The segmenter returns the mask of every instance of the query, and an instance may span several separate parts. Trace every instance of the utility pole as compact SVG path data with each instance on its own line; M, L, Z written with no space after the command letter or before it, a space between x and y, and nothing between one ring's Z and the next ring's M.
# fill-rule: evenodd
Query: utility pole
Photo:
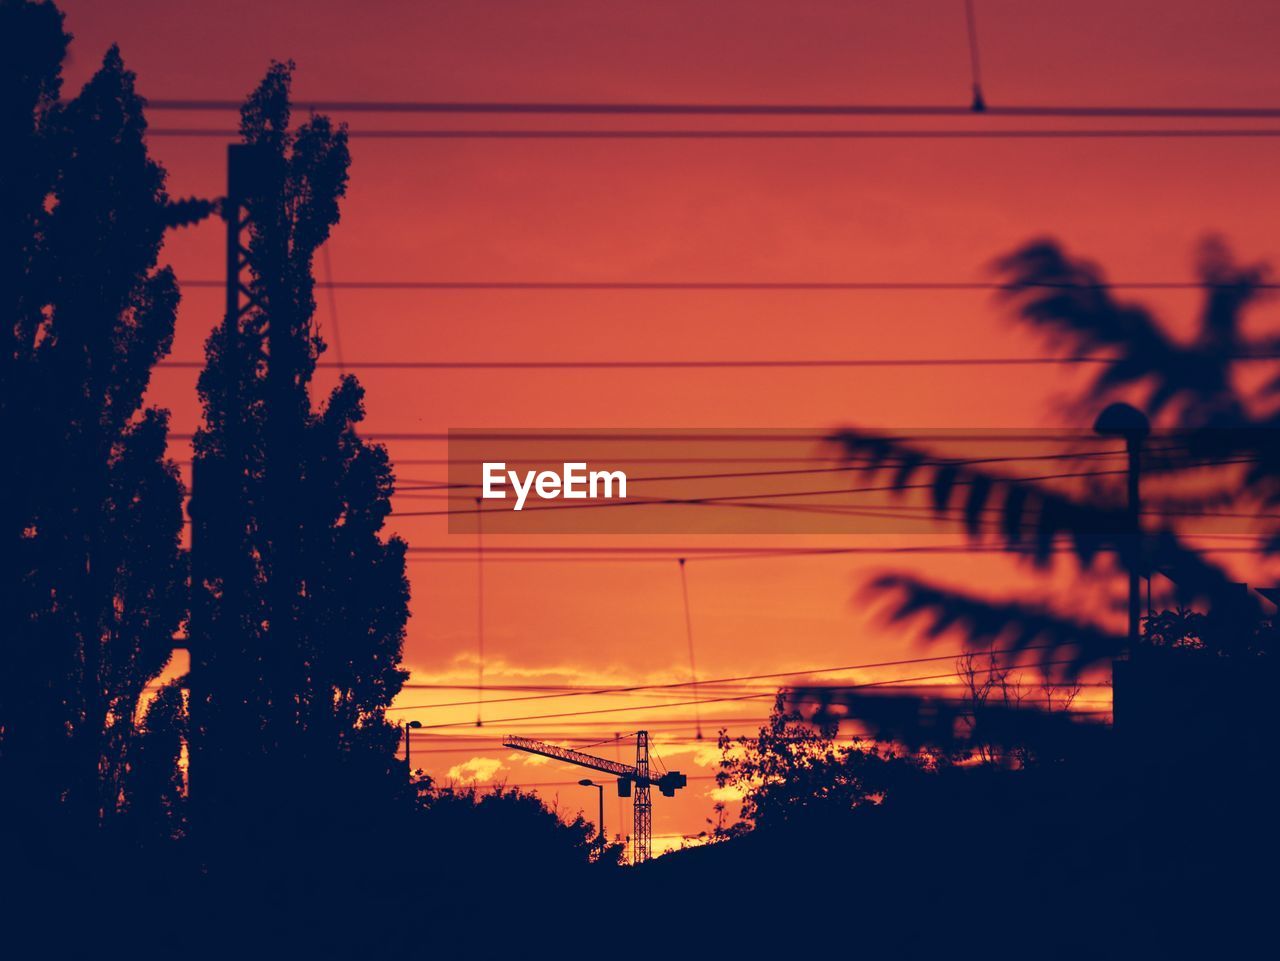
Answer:
M411 746L411 731L422 727L421 722L417 720L412 720L403 723L402 727L405 746L405 758L408 782L412 783Z
M1140 633L1140 568L1139 562L1142 552L1141 533L1140 486L1140 466L1142 442L1145 434L1130 433L1126 438L1127 462L1127 510L1133 539L1132 552L1132 561L1129 567L1128 612L1128 639L1131 651L1138 642Z
M578 782L580 786L594 787L597 789L599 797L597 844L598 848L597 861L602 861L606 843L604 821L604 803L603 798L604 786L589 779L582 779Z
M1114 403L1103 410L1095 422L1094 429L1098 435L1123 437L1126 445L1127 461L1127 503L1126 508L1128 532L1128 645L1130 653L1138 643L1140 635L1141 609L1140 573L1143 549L1142 539L1140 485L1141 452L1143 444L1150 431L1150 423L1145 414L1128 404Z
M224 640L237 641L241 626L239 603L242 594L241 567L234 552L241 546L244 529L243 520L214 534L210 528L219 514L209 506L220 503L242 511L240 492L244 473L243 454L233 415L239 406L238 371L235 367L242 317L255 305L251 285L252 263L242 236L251 223L249 203L261 180L258 148L243 144L231 144L227 156L227 193L219 205L225 225L225 306L221 333L226 375L222 386L226 420L223 456L195 456L192 467L192 494L187 507L191 521L190 548L191 623L188 630L188 797L199 801L218 776L210 778L208 734L211 679L212 618L205 586L210 578L222 574L219 624ZM211 560L211 539L224 546L222 571L215 571ZM224 511L219 521L225 526L227 518Z

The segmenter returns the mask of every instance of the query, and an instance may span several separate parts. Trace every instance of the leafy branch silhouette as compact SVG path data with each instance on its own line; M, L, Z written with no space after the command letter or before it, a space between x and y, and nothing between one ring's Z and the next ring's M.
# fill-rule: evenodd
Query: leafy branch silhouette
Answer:
M1155 444L1143 455L1145 472L1175 477L1188 468L1206 465L1217 471L1240 464L1240 476L1206 495L1220 506L1232 490L1235 503L1274 504L1280 496L1280 456L1276 448L1275 380L1247 395L1237 390L1239 364L1251 362L1275 345L1243 335L1243 314L1268 293L1266 266L1238 264L1218 239L1204 242L1197 263L1203 301L1194 338L1179 343L1145 307L1118 300L1096 264L1069 255L1055 240L1037 239L994 262L993 269L1003 281L997 298L1018 320L1045 334L1053 349L1075 357L1106 355L1101 370L1066 413L1072 419L1111 400L1139 400L1154 423L1172 431L1173 444ZM1133 528L1134 518L1106 490L1070 494L1039 479L1005 474L984 463L947 458L912 440L845 426L830 437L847 458L865 465L863 476L882 476L896 496L922 492L936 517L961 517L968 538L995 542L1043 573L1069 559L1078 577L1114 570L1170 580L1178 605L1202 604L1216 624L1249 625L1261 620L1260 602L1222 567L1186 541L1169 506L1203 510L1204 500L1156 501L1155 522ZM972 651L999 646L1016 657L1037 648L1042 671L1071 678L1120 654L1127 639L1096 623L1057 612L1049 602L1003 601L967 593L901 573L885 573L868 586L867 595L889 599L885 616L889 623L921 622L928 639L959 633ZM947 739L951 729L939 704L926 711L926 699L856 692L805 690L804 696L842 705L865 719L879 718L897 737ZM932 725L909 736L910 724L890 723L893 717ZM1232 630L1218 630L1214 637L1232 637Z

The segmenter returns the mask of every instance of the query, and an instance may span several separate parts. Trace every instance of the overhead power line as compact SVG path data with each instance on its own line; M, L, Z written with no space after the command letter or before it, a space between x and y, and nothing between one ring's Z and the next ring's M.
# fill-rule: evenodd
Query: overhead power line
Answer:
M824 496L840 496L853 493L888 492L933 488L932 483L891 484L799 491L779 491L691 497L651 497L597 502L573 503L558 502L537 504L524 507L525 512L650 507L721 505L729 507L746 507L753 502ZM1107 470L1085 470L1008 478L1019 483L1087 477L1124 475L1128 470L1118 468ZM393 516L398 518L467 515L499 511L505 512L505 508L476 508L448 508L420 511L394 511ZM972 482L965 478L954 481L958 487Z
M794 430L785 428L745 430L702 428L656 430L621 428L611 430L591 428L570 431L512 428L501 428L490 430L469 430L460 437L471 442L582 442L708 444L757 443L762 444L829 443L839 440L840 427L834 427L827 431ZM935 432L887 433L876 436L879 440L897 442L1077 443L1081 442L1114 445L1115 441L1084 429L1052 428L1037 432L1008 428L992 428L980 434L968 429ZM366 439L377 441L443 442L458 438L446 431L361 432ZM168 435L171 440L193 440L194 433L175 432ZM697 456L691 462L703 462L703 458ZM654 463L653 458L644 458L643 462ZM752 462L764 459L752 457Z
M587 735L594 738L617 727L617 720L607 718L585 721L568 721L557 723L552 730L541 724L537 725L537 733L542 740L576 743L587 740ZM693 718L647 719L642 724L653 734L662 736L664 742L698 744L693 735ZM718 729L725 726L756 728L769 724L771 718L755 714L724 718L704 719L704 724ZM411 734L416 743L426 743L455 740L454 735L442 732L416 731ZM869 740L876 740L868 734L849 732L853 736ZM857 718L848 718L846 723L857 723ZM498 750L499 747L487 748L481 747L477 750ZM636 723L634 718L626 723Z
M672 682L606 687L577 684L494 684L486 682L485 691L536 692L550 692L557 695L568 693L584 696L626 694L638 691L661 693L672 688L687 686L689 682ZM906 659L898 662L796 671L722 679L700 680L699 686L729 687L738 686L745 688L753 682L774 678L821 673L825 671L859 670L903 664L913 664L958 658L969 651L926 657ZM474 683L405 682L400 690L459 691L476 691L478 686ZM470 706L475 702L468 700L418 706L422 708L437 707ZM1101 682L1073 682L1075 686L1092 687L1111 687ZM1000 648L993 652L982 650L976 653L1015 653L1015 648ZM500 736L476 734L464 736L499 740ZM164 684L154 683L147 686L158 689ZM1039 646L1033 646L1021 650L1038 650ZM491 699L487 699L485 703L497 703ZM923 688L930 685L916 685Z
M760 492L692 497L639 497L632 499L568 504L561 502L538 504L525 507L526 512L559 510L603 509L629 507L720 505L730 507L747 507L753 502L824 496L839 496L852 493L891 492L933 488L932 482L896 483L844 488L826 488L818 490ZM1091 477L1125 475L1126 469L1069 471L1027 476L1012 476L1003 479L1015 483L1025 483ZM435 510L394 512L397 517L421 517L504 512L503 508L476 508L448 508ZM1208 460L1180 466L1177 468L1209 467L1256 462L1249 457L1218 460ZM954 482L956 486L963 486L976 482L961 476Z
M644 546L494 546L487 549L490 556L530 556L539 558L559 556L588 557L655 557L665 560L677 560L681 557L719 558L726 555L776 557L814 554L953 553L982 552L988 547L958 543L947 545L929 545L872 547L790 548L785 547L683 546L666 547ZM459 556L474 560L474 551L466 547L442 546L411 546L406 549L410 554L426 555Z
M568 547L510 548L511 553L488 550L488 563L545 565L551 563L589 564L594 567L603 564L669 563L683 556L696 556L703 561L771 560L824 557L934 555L941 556L1074 554L1077 550L1070 543L1056 543L1045 547L985 544L925 545L875 547L752 548L736 549L731 546L720 548L631 548L585 550ZM1200 554L1235 554L1262 557L1271 541L1261 537L1246 545L1237 543L1251 535L1199 535L1230 539L1232 543L1203 545L1188 549ZM472 563L475 557L464 550L445 547L409 547L409 563Z
M862 368L885 367L971 367L1105 364L1116 362L1113 358L1086 355L1054 357L928 357L805 359L603 360L396 360L317 361L318 368L385 370L538 370L593 369L616 370L640 369ZM156 365L162 368L199 370L205 367L204 361L166 360ZM1280 354L1272 353L1237 354L1230 359L1245 361L1280 359Z
M878 471L908 463L900 457L887 457L871 461L861 458L851 458L841 466L741 471L731 471L654 475L629 475L629 483L721 479L732 479ZM912 466L964 466L978 464L1004 463L1128 457L1124 450L1098 450L1086 452L1004 456L987 458L967 458L911 460ZM397 492L409 490L478 490L483 486L479 483L457 483L441 480L420 480L410 481L406 479L396 487ZM1160 448L1157 452L1175 451L1177 448Z
M628 475L631 483L753 478L884 471L894 467L968 466L1027 462L1114 459L1128 457L1124 450L1093 450L1047 454L1011 455L976 458L950 458L908 459L893 456L871 459L858 457L840 458L841 466L645 475ZM397 494L403 491L476 491L484 485L478 483L451 482L444 480L402 478L396 489ZM1149 445L1143 449L1146 454L1179 453L1182 447L1155 447ZM1211 462L1206 466L1218 466L1217 462ZM1149 513L1166 513L1158 510ZM900 505L896 509L907 509Z
M347 131L350 138L391 141L460 141L483 140L506 141L546 140L691 141L781 140L785 141L950 140L994 141L1021 140L1201 140L1274 139L1280 136L1280 128L1054 128L959 130L935 128L901 129L690 129L672 128L630 129L623 128L603 129L548 128L532 129L452 128L446 129L360 128ZM237 140L240 134L233 129L160 127L148 129L148 136L167 138Z
M466 115L589 115L688 116L973 117L972 105L942 104L883 104L623 102L454 101L322 99L295 102L294 109L299 113L313 112ZM1280 106L1104 105L987 105L984 116L1032 118L1265 119L1280 119ZM213 112L238 113L243 103L239 99L190 98L158 98L147 101L148 111Z
M771 560L852 554L933 554L1028 555L1036 552L1026 548L979 547L949 551L940 549L905 549L894 551L877 549L815 550L773 554L754 553L738 554L727 549L724 554L703 556L704 561ZM531 557L502 556L490 558L491 563L510 565L585 564L595 567L604 564L668 563L677 557L673 554L661 556L586 556L578 555ZM1195 549L1197 554L1218 554L1263 556L1263 547L1219 546L1208 546ZM471 563L473 558L458 556L415 556L408 559L410 564L435 563ZM1042 553L1053 554L1072 553L1067 547L1053 547Z
M1036 553L1039 549L1033 546L958 543L949 544L837 547L734 547L680 546L670 547L530 546L486 547L486 558L493 560L524 556L542 559L563 556L578 558L654 558L668 561L682 557L699 557L703 559L723 559L727 557L777 557L823 555L898 554ZM412 555L455 556L475 560L475 554L471 548L446 546L411 546L406 549ZM1249 535L1220 534L1199 536L1254 541L1254 546L1242 550L1259 550L1269 542L1268 538ZM1062 544L1047 548L1052 554L1060 551ZM1076 549L1067 544L1067 554Z
M690 707L694 702L689 699L658 704L637 705L501 718L492 720L489 724L517 723L636 711L648 711L671 707ZM873 688L901 685L919 681L928 681L961 676L960 672L954 671L936 674L844 685L845 690ZM776 692L769 691L758 693L702 699L700 704L740 702L755 700L765 697L776 697ZM447 722L423 725L422 730L453 728L469 726L470 722ZM1056 659L1039 663L1040 668L1074 663L1069 659Z
M880 547L831 547L709 546L679 545L671 546L627 545L605 546L592 545L586 546L551 545L539 546L514 545L486 547L488 555L534 556L539 557L563 555L588 557L593 556L624 556L628 557L655 556L666 559L705 557L718 557L728 553L737 556L755 555L772 557L821 553L845 554L868 553L965 552L982 549L982 545L957 543L907 546L899 545ZM468 546L410 546L405 549L411 554L456 555L474 559L475 551Z
M484 279L460 280L372 279L323 282L315 284L319 288L365 290L552 291L804 291L892 292L905 291L946 292L974 292L1009 290L1008 283L973 281L810 281L664 280L589 281L499 280ZM1187 281L1139 280L1101 283L1048 282L1020 284L1018 288L1082 290L1189 290L1228 289L1236 285ZM224 290L226 281L205 278L180 279L180 287ZM1280 289L1280 283L1261 283L1253 286L1263 289Z
M828 455L815 455L810 456L780 457L757 456L741 457L730 457L710 455L686 457L626 457L627 464L669 465L684 464L700 465L715 464L775 464L829 463L839 458ZM448 466L454 463L447 458L415 458L395 457L395 466ZM191 458L175 458L174 463L189 468L191 464ZM181 436L169 435L171 440L189 440L191 435ZM415 480L406 483L420 483Z
M551 697L615 695L649 691L666 691L689 687L706 687L827 674L905 666L957 659L970 652L958 651L944 654L856 664L722 677L709 679L599 687L558 690L554 693L494 700L489 703L544 699ZM423 710L473 705L475 701L449 702L388 708L388 710ZM1012 654L1045 649L1046 645L1030 645L1022 648L994 648L982 651L981 654ZM450 689L471 689L461 685L446 685Z
M455 791L477 789L483 790L504 789L532 790L538 788L579 786L581 780L557 781L534 781L530 782L508 781L492 781L483 783L459 779L455 779L443 785ZM687 775L687 781L712 781L716 780L717 775ZM684 835L659 835L663 837L687 837Z

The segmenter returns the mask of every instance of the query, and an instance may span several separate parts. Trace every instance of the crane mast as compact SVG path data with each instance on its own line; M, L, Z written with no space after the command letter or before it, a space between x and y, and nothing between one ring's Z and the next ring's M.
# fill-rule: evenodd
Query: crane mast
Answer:
M650 793L648 731L637 732L636 757L637 784L633 804L633 847L635 863L641 863L652 856L652 803Z
M652 812L651 787L657 786L662 796L673 797L676 790L687 786L687 776L677 771L669 771L654 778L651 771L649 752L649 736L647 731L638 731L636 737L636 761L633 766L534 739L511 735L503 738L504 746L598 771L616 777L619 797L633 796L633 832L632 837L633 863L642 863L652 858Z

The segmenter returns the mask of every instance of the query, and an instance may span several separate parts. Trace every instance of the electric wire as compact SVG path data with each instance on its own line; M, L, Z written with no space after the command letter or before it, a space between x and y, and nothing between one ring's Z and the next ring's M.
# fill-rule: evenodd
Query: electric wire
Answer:
M686 558L680 556L678 563L682 593L690 667L691 684L694 701L694 711L697 741L703 738L700 717L699 695L692 623L686 568Z
M601 370L811 369L943 367L1004 367L1101 365L1115 363L1117 359L1097 356L975 357L940 357L749 359L559 360L376 360L342 361L335 320L335 346L339 355L336 361L316 361L316 367L323 368L400 371L429 370L447 371L508 370ZM179 370L203 370L206 362L190 360L162 360L156 366L162 369ZM1245 353L1229 358L1238 362L1273 361L1280 358L1277 353ZM331 315L336 316L335 308L331 307Z
M597 281L495 280L491 279L451 280L376 279L332 282L334 289L362 290L527 291L777 291L882 292L981 292L1010 290L1009 283L970 281L804 281L667 280ZM1233 284L1192 281L1139 280L1090 283L1068 282L1042 282L1018 283L1019 288L1059 290L1143 290L1162 291L1230 289ZM179 280L180 286L197 289L225 289L225 280L196 278ZM1260 289L1280 289L1280 282L1262 282L1256 285Z
M933 116L972 117L972 107L950 104L816 103L686 102L643 102L429 101L346 99L295 100L294 109L302 112L418 114L529 115L663 115L698 116ZM1014 104L1010 105L988 105L987 116L1033 117L1184 119L1280 119L1280 107L1260 106ZM149 98L148 111L238 113L243 105L242 100L210 98Z
M700 682L707 686L721 684L778 679L782 678L906 666L956 659L969 652L958 651L949 653L837 666L832 666L777 672L749 674L715 678ZM659 690L666 691L690 686L690 680L656 683L569 689L573 695L597 695ZM474 702L451 702L453 703L417 705L393 707L387 710L426 710L446 707L467 706ZM995 648L982 652L986 654L1013 654L1044 649L1043 645L1031 645L1020 648ZM563 696L558 694L533 697L511 698L506 700L533 700L545 696ZM450 689L458 689L460 685L440 685ZM522 686L506 689L521 690L527 689Z
M899 129L889 128L867 129L751 129L617 128L607 129L559 128L451 128L445 129L355 128L348 130L348 138L375 141L571 141L584 140L607 141L864 141L873 140L906 141L940 140L959 141L1179 140L1268 140L1280 138L1280 128L1255 127L1214 129L1198 128L1033 128L966 130L935 128ZM240 134L230 128L154 127L146 131L149 137L238 141Z

